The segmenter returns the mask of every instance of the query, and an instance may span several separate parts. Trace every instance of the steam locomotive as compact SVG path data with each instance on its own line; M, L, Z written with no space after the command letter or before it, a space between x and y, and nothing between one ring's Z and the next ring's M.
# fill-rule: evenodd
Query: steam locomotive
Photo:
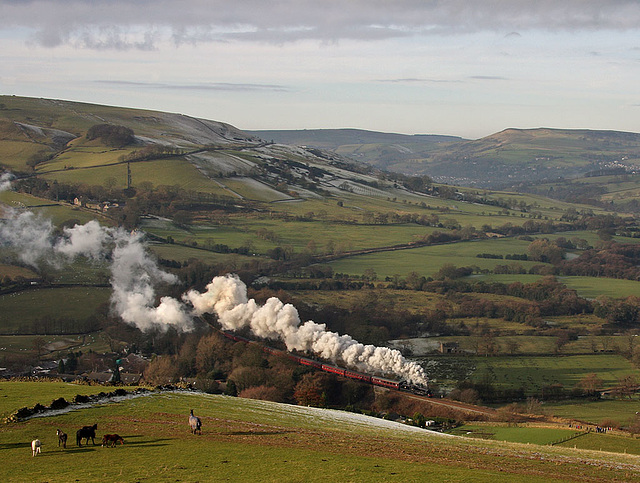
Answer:
M427 385L412 384L405 381L399 381L371 375L350 370L304 357L267 346L262 346L263 351L270 354L286 357L302 365L306 365L320 370L374 385L400 390L431 398L432 394ZM224 336L237 342L254 343L254 341L227 331L220 331Z

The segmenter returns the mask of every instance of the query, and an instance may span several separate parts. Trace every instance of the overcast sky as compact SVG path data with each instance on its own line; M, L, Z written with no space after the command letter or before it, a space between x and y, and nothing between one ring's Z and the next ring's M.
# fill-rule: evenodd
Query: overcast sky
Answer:
M477 138L510 127L543 127L609 129L640 132L640 0L225 0L0 0L0 93L55 98L175 112L225 122L243 129L358 128L388 132L448 134Z

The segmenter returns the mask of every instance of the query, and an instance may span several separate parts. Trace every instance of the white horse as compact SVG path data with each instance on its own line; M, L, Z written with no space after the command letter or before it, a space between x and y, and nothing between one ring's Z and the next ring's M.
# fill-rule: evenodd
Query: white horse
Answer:
M31 444L32 451L32 455L34 458L37 454L41 453L41 443L39 439L34 439Z
M189 423L191 430L192 434L201 434L201 426L202 426L200 418L199 418L193 414L193 409L191 409L189 419Z

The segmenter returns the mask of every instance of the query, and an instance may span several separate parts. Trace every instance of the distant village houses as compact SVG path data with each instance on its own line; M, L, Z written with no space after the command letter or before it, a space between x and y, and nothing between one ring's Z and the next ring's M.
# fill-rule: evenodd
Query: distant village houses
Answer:
M73 203L74 205L101 212L106 212L111 209L116 208L123 206L123 203L119 202L114 202L106 201L102 202L94 200L87 199L83 197L75 197Z

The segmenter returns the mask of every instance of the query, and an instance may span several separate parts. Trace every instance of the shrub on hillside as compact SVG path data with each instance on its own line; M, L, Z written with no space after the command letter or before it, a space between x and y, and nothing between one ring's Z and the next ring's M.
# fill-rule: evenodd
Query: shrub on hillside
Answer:
M248 388L241 391L238 395L239 397L253 399L264 400L276 402L286 402L286 399L284 395L281 390L275 387L266 385L261 385Z

